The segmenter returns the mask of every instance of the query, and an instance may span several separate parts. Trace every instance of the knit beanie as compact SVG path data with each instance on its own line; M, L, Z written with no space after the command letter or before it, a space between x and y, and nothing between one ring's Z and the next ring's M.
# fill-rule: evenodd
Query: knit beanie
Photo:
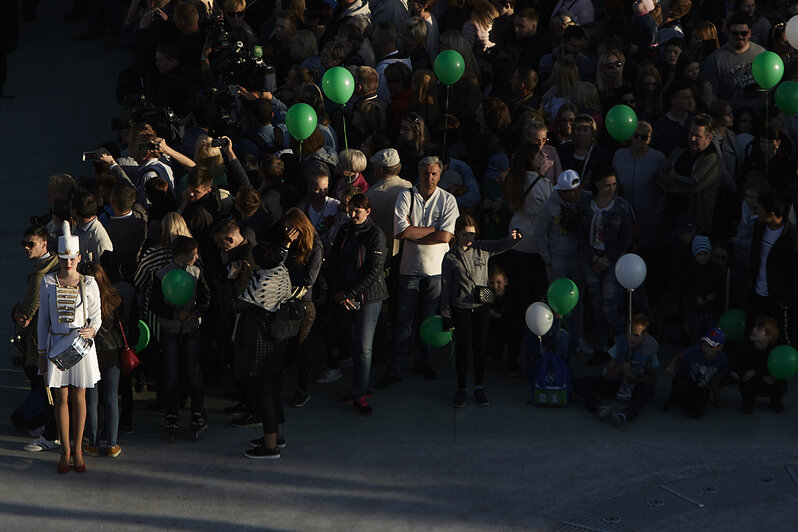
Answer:
M692 245L692 252L694 256L701 252L711 253L711 245L710 240L708 237L701 235L696 235L693 240Z

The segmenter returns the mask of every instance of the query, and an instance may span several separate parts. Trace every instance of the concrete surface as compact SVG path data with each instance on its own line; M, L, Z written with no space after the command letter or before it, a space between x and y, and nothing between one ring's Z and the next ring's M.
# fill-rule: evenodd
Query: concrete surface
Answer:
M660 412L669 380L661 376L655 401L634 423L620 430L587 414L580 403L559 410L526 406L526 381L507 377L499 366L490 366L486 384L492 405L454 411L449 405L453 388L453 371L446 353L434 361L442 376L434 383L413 376L372 398L375 416L363 419L337 400L348 390L351 369L340 382L313 388L311 402L302 409L287 409L287 446L279 462L246 460L241 454L260 429L232 429L221 409L229 405L219 389L209 390L210 428L196 444L182 431L174 445L166 445L161 414L147 411L141 405L147 394L138 395L134 434L119 437L124 451L119 459L87 458L88 473L56 475L57 452L25 453L20 447L32 438L13 429L9 413L26 396L26 378L9 363L10 345L0 359L0 530L382 530L553 530L588 507L653 488L662 483L732 471L749 471L798 462L796 448L798 400L793 392L786 397L787 412L779 417L763 406L752 416L741 416L737 391L725 390L722 397L736 410L709 409L706 418L696 422L676 413ZM0 291L0 308L7 309L22 295L27 267L17 244L31 214L45 211L46 179L53 173L65 171L75 176L91 170L79 160L80 153L113 136L108 121L120 111L112 98L116 74L127 62L127 52L102 50L101 41L73 42L70 37L82 30L80 23L60 23L69 2L41 1L39 21L23 26L19 50L11 55L7 91L17 99L0 101L0 142L3 222L0 229L6 290ZM774 498L752 496L743 500L725 500L649 525L645 530L793 530L798 499L794 491ZM1 321L0 337L11 337L11 324ZM372 375L378 377L384 369L377 365Z

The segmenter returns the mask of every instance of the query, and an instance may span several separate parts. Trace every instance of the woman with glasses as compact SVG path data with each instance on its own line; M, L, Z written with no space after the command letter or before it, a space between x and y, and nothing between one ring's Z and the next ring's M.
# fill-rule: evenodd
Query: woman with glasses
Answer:
M551 145L558 148L564 144L572 140L572 131L575 118L579 111L578 107L574 103L568 102L560 107L554 122L554 126L550 141Z
M656 293L658 288L664 285L656 281L662 279L663 270L660 265L666 263L667 252L663 244L668 238L664 221L664 197L655 180L658 170L665 160L665 154L650 147L653 129L650 123L640 120L628 146L615 152L612 163L618 183L618 194L629 202L635 219L639 252L648 265L649 271L647 287L653 288ZM649 297L657 296L649 290Z
M609 109L618 103L620 90L624 85L623 70L626 60L624 54L617 49L613 49L606 52L600 56L597 66L595 84L598 90L603 109Z
M573 126L572 141L564 144L557 150L564 170L570 169L576 171L581 179L581 185L584 190L592 190L592 169L599 167L608 168L611 163L611 158L607 149L596 143L597 135L596 121L589 115L581 114L576 117Z

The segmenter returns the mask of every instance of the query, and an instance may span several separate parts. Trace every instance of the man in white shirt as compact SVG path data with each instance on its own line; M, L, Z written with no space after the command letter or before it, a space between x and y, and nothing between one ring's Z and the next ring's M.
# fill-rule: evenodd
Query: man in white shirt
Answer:
M449 248L448 243L454 235L455 222L459 214L456 201L453 195L437 187L442 171L442 162L435 156L423 158L418 165L419 172L418 185L398 195L394 211L394 236L404 241L399 269L398 289L396 294L392 352L385 375L376 384L376 388L385 388L401 380L405 357L412 349L413 353L414 371L424 378L432 380L437 378L437 374L430 364L430 348L416 338L416 345L412 346L414 320L418 324L438 311L441 288L441 268L443 258Z

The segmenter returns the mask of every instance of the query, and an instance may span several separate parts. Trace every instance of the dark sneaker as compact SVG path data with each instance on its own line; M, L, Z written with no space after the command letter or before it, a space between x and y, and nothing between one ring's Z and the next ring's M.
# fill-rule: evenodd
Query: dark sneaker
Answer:
M513 378L522 376L521 369L516 360L513 358L507 361L507 366L508 376Z
M258 427L262 424L261 418L250 414L245 415L235 419L230 422L231 426L238 428Z
M602 405L597 408L596 412L597 418L603 421L609 418L612 413L610 406Z
M373 414L373 410L369 404L366 401L365 397L361 397L353 402L354 408L362 415L366 416L370 416Z
M119 431L125 434L133 434L134 432L132 423L124 423L120 422L119 427Z
M402 377L394 375L390 373L386 372L375 384L375 388L380 389L384 389L394 384L402 381Z
M309 394L299 389L297 389L288 403L288 406L296 408L302 407L308 403L310 398Z
M414 367L414 372L418 375L425 379L430 380L437 380L438 376L437 372L428 364L422 364Z
M247 413L247 408L246 404L240 402L236 404L225 408L223 413L230 414L241 415Z
M460 389L455 393L452 405L455 408L464 408L466 404L467 394L466 390Z
M346 395L342 397L341 401L344 403L349 403L353 402L355 398L353 392L350 392L346 394ZM372 398L374 394L373 390L368 389L363 396L366 399Z
M610 416L610 420L615 427L621 427L627 423L628 419L625 413L621 412L622 413L614 413Z
M779 400L777 401L772 401L771 403L771 407L774 412L778 414L782 414L785 410L785 407L783 403Z
M260 460L265 459L270 459L272 460L280 458L280 450L278 446L272 449L267 448L264 444L255 448L246 450L244 453L245 457L252 459L256 459Z
M476 401L479 406L488 406L490 403L486 394L484 388L477 388L474 392L474 396Z
M752 414L754 410L754 402L752 401L744 401L743 405L741 410L743 414Z
M342 378L342 372L337 368L333 369L329 368L325 368L321 373L314 381L317 384L327 384L335 381Z
M250 448L256 448L265 445L265 437L261 437L256 439L252 439L250 442ZM280 450L286 447L286 441L285 437L281 435L276 440L277 446Z

